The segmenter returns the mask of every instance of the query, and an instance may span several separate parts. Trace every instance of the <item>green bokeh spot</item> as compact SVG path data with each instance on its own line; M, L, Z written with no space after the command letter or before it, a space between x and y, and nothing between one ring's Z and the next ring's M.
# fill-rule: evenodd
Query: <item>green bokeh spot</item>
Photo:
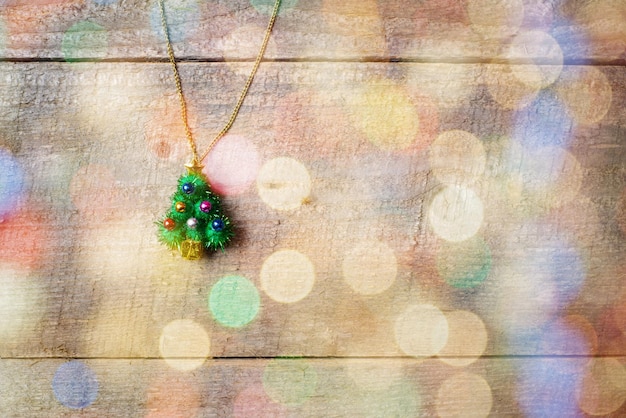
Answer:
M468 289L480 285L487 277L491 269L492 261L491 252L487 244L480 238L478 237L458 243L443 243L437 254L437 268L442 278L451 286L461 289Z
M272 11L276 0L250 0L251 5L257 10L262 13L270 15ZM279 9L279 13L287 9L290 9L296 6L299 0L282 0Z
M75 62L84 59L99 59L105 56L108 43L108 38L107 31L101 26L95 23L87 21L80 21L69 28L64 34L61 46L61 51L65 60L69 62Z
M7 30L6 25L3 19L0 16L0 56L4 56L5 52L7 37Z
M235 328L243 327L252 321L258 314L260 307L260 297L257 288L246 278L239 276L226 276L217 282L211 290L209 297L209 308L215 320L219 323L224 326Z
M263 384L266 394L275 402L288 406L297 406L303 404L316 390L318 378L317 373L313 367L304 360L296 359L278 358L270 361L265 368L263 376Z

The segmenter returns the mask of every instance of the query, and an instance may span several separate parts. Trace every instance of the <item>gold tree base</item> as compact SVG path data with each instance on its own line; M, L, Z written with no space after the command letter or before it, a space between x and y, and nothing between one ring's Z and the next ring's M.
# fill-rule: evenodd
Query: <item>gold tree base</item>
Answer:
M180 249L182 257L189 260L197 260L201 258L203 254L203 247L202 242L188 239L181 243Z

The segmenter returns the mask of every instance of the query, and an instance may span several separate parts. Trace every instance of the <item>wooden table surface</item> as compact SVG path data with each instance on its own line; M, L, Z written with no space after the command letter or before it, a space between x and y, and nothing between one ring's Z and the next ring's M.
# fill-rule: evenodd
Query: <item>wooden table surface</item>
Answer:
M0 0L0 416L5 417L213 417L314 417L511 416L543 417L626 416L626 1L617 0L284 0L263 62L234 127L207 156L205 172L236 227L236 237L228 249L191 262L158 243L156 222L165 212L189 156L155 0ZM268 18L268 0L166 0L168 20L196 138L201 149L224 124L249 71Z

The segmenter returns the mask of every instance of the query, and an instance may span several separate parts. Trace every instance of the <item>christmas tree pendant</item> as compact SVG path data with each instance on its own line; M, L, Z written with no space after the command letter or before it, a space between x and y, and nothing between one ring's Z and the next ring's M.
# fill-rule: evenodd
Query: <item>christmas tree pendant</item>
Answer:
M157 222L160 241L172 249L178 249L183 257L190 260L196 260L202 257L203 249L215 250L219 249L224 250L224 246L229 242L233 235L232 226L229 219L222 211L219 196L212 192L208 182L201 173L200 167L193 165L187 165L189 172L179 178L177 190L171 197L171 208L161 220Z

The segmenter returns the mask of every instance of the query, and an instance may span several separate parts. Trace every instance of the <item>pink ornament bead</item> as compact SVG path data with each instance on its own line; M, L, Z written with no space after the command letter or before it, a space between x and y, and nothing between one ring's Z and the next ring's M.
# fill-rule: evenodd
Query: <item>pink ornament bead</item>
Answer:
M211 203L208 201L202 201L199 206L199 208L202 212L207 213L209 213L212 207Z

